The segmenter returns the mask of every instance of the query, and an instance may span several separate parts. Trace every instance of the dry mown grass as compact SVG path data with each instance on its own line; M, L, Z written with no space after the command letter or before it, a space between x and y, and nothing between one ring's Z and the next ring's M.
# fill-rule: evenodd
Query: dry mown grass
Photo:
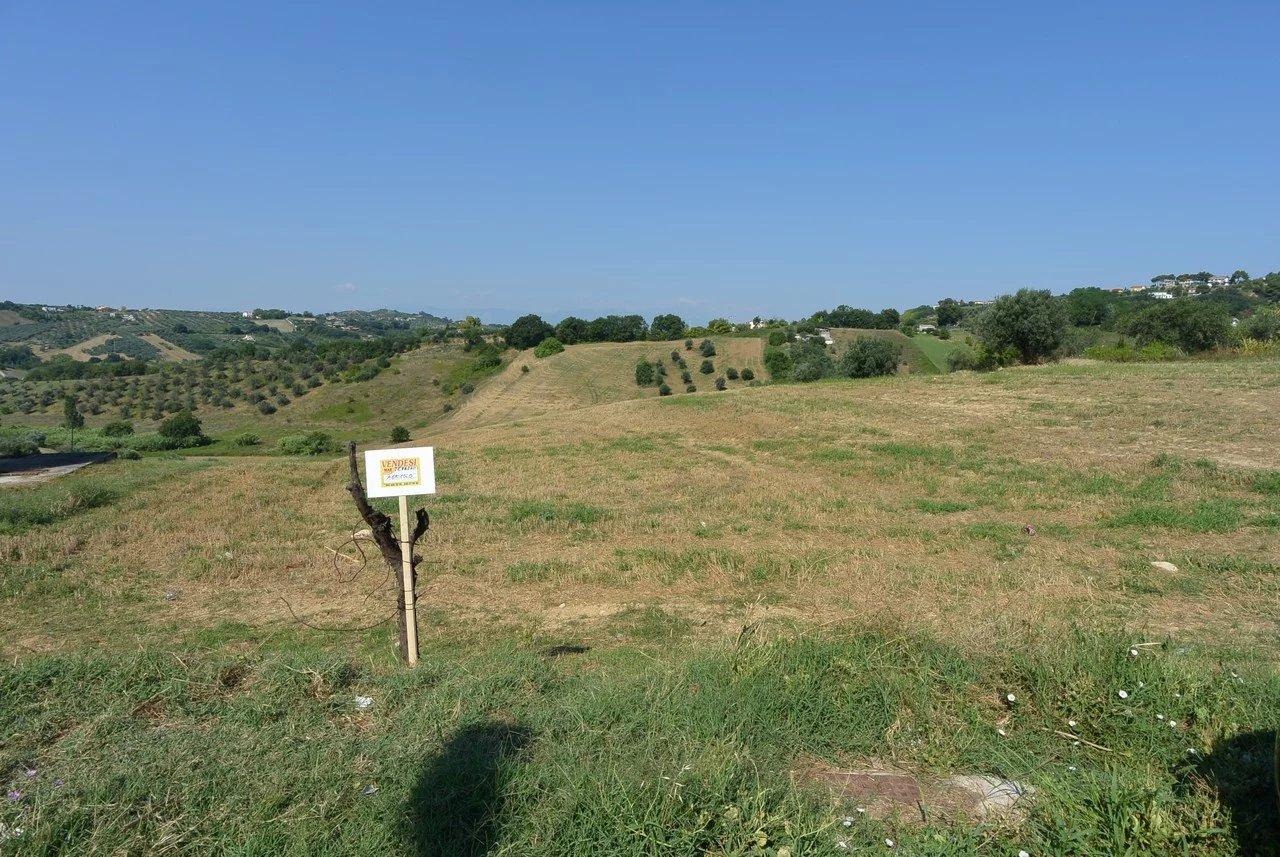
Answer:
M499 379L487 418L519 421L475 426L460 418L437 424L440 496L426 501L434 517L421 587L427 637L485 623L607 636L644 626L656 634L723 633L758 619L809 624L915 624L972 644L1000 625L1114 617L1134 626L1221 641L1274 637L1278 612L1280 484L1266 474L1280 469L1280 379L1275 362L1121 366L1064 365L995 373L782 386L616 402L537 416L515 390L539 378ZM9 610L0 621L0 639L36 648L59 644L59 637L115 639L133 622L178 628L230 621L266 626L291 622L286 602L302 614L350 624L376 619L386 611L334 577L331 550L359 523L344 492L344 462L228 461L29 537L0 537L0 556L61 569L48 614ZM1155 572L1151 560L1172 560L1179 573Z

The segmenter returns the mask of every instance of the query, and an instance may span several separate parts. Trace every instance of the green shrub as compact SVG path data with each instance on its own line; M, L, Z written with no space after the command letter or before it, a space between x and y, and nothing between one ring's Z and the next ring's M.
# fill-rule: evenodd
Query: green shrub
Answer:
M709 359L704 359L701 364L699 370L702 374L706 374L708 375L714 373L715 369L713 362Z
M685 350L693 350L693 339L686 339L684 343Z
M875 338L860 338L852 343L841 358L839 369L841 375L852 378L865 378L896 374L901 355L901 348L897 343Z
M741 375L741 379L749 382L755 379L755 373L751 368L747 367L742 370Z
M182 410L162 422L158 429L158 434L164 439L173 443L175 447L204 445L208 443L208 439L203 435L201 423L189 410Z
M696 385L692 383L687 383L685 389L686 393L696 393L697 389Z
M690 371L685 370L681 372L681 378L682 382L687 383L692 383L692 377Z
M521 373L523 374L527 374L530 370L528 365L524 363L521 367Z
M659 386L658 391L660 396L666 396L671 395L672 391L670 387L665 383L664 383Z
M547 337L538 344L534 351L535 358L545 358L555 354L563 352L566 349L561 341L553 337Z
M391 443L402 443L410 440L410 432L405 426L395 426L392 430L390 436Z
M26 456L36 454L39 450L38 445L28 436L5 435L0 437L0 458Z
M234 437L232 440L233 445L243 447L257 446L261 443L261 439L259 435L251 432L242 432Z
M1177 346L1187 353L1197 353L1228 344L1235 338L1228 311L1221 305L1191 298L1180 298L1172 300L1162 300L1136 314L1130 319L1126 329L1142 345L1159 342Z
M767 345L775 347L783 346L794 340L791 333L787 329L775 329L768 332Z
M283 437L279 442L279 448L282 453L290 455L319 455L335 451L335 445L329 434L321 431L311 431L302 434Z
M730 380L738 380L739 376L739 373L737 369L732 367L728 367L725 371L726 377Z
M1138 348L1126 343L1115 345L1098 345L1085 349L1082 355L1087 358L1120 363L1143 362L1167 362L1184 358L1185 354L1178 348L1158 341L1149 343Z
M699 346L699 352L702 356L707 358L716 356L717 352L714 343L708 339L703 339Z
M473 392L475 388L473 384L469 382L466 382L461 385L460 389L463 394L469 394Z
M128 421L123 420L106 423L100 430L102 434L108 437L122 437L129 436L134 434L134 427L132 423Z
M454 409L453 403L445 402L442 408L442 412L448 413Z
M636 364L634 373L635 383L639 386L651 386L655 381L653 365L645 359Z
M141 459L141 454L138 450L130 448L122 448L117 452L117 457L124 460L137 460Z
M1021 361L1030 364L1056 357L1066 338L1068 323L1067 306L1046 290L1024 289L1013 295L1002 295L974 321L978 336L992 353L1002 353L1009 349L1015 350Z
M271 402L264 400L258 402L257 408L262 415L269 415L275 413L277 409Z
M774 380L784 380L790 377L794 367L794 361L786 348L770 346L764 350L764 365Z
M1259 307L1241 326L1246 336L1261 341L1274 341L1280 338L1280 307L1272 306Z
M715 389L719 391L725 390L727 386L724 377L717 377L715 380Z

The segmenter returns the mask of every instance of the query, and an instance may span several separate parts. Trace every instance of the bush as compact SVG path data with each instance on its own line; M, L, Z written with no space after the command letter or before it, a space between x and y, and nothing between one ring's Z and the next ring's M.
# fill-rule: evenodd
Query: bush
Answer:
M862 338L853 342L845 352L841 359L839 368L840 374L852 378L868 378L896 374L901 355L901 347L897 344L886 340L874 338Z
M636 364L634 373L635 383L639 386L651 386L655 381L654 369L652 364L647 361L641 361Z
M535 358L545 358L564 351L565 347L561 341L553 337L547 337L535 348L534 352Z
M703 339L699 346L699 353L704 357L711 357L716 356L716 349L714 343L708 339Z
M777 329L769 331L767 339L767 345L777 347L785 345L792 341L792 335L787 329Z
M724 377L717 377L715 380L715 389L719 391L725 390L727 386Z
M678 365L682 359L678 351L673 349L670 356L672 362Z
M685 350L693 350L693 339L686 339L684 343Z
M795 364L786 348L770 346L764 350L764 365L774 380L784 380L790 377Z
M108 437L122 437L129 436L134 434L134 427L131 422L122 420L110 422L105 425L101 428L101 433Z
M703 374L712 374L715 370L713 362L709 359L704 359L701 364L699 371Z
M672 391L670 387L664 383L659 386L658 391L660 396L666 396L671 395Z
M447 413L454 409L453 403L445 402L442 408L442 412Z
M461 385L460 389L463 394L469 394L473 392L475 388L473 384L469 382L466 382Z
M26 456L36 454L39 450L37 443L29 436L3 435L0 439L0 458Z
M753 370L749 367L743 369L741 373L741 379L745 381L751 381L755 379L755 374Z
M244 447L258 446L261 442L260 435L250 432L243 432L233 437L232 442L235 446Z
M818 360L807 359L796 363L791 371L791 379L800 382L810 382L818 380L825 377L826 373L823 366Z
M528 365L526 364L525 364L521 366L521 373L523 374L527 374L530 370Z
M1068 322L1066 306L1047 290L1020 289L1016 294L1000 296L976 321L976 333L991 353L1001 353L1011 348L1015 350L1023 363L1031 364L1056 357L1066 337Z
M730 380L738 380L739 376L739 373L737 369L732 367L728 367L725 371L726 377Z
M1280 308L1272 306L1258 308L1255 313L1243 322L1242 329L1247 337L1260 341L1272 341L1280 339Z
M189 439L197 439L203 437L201 422L188 410L182 410L162 422L158 429L158 433L161 437L171 440L178 440L185 441Z
M330 435L321 431L311 431L303 434L287 436L279 440L279 448L282 453L290 455L321 455L335 450L335 445Z
M692 378L691 373L687 369L681 372L681 381L687 384L692 382Z
M117 458L125 460L138 460L142 458L141 454L138 450L130 448L122 448L117 453Z
M696 385L692 383L686 384L685 391L688 393L693 393L697 391Z
M1141 362L1165 362L1177 360L1186 356L1183 351L1162 342L1153 342L1137 348L1125 343L1110 346L1100 345L1085 349L1082 355L1088 358L1118 363Z
M257 408L262 415L269 415L275 413L277 409L271 402L264 400L258 402Z
M1197 353L1230 343L1234 337L1229 314L1222 305L1191 298L1160 301L1136 314L1128 321L1127 330L1142 345L1159 342L1177 346L1187 353Z
M410 432L405 426L395 426L392 430L390 436L391 443L402 443L410 440Z

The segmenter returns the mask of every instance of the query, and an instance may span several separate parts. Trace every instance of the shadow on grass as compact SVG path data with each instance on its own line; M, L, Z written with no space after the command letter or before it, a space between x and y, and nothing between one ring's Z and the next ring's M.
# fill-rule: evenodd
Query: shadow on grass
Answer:
M1242 733L1215 745L1211 753L1202 760L1198 770L1217 791L1221 803L1230 815L1240 854L1261 855L1280 854L1280 811L1277 804L1276 730L1267 730Z
M521 725L491 721L465 727L447 741L439 756L426 767L413 790L407 812L410 853L421 855L483 855L488 853L497 837L503 804L501 768L508 757L519 752L532 739L532 731Z

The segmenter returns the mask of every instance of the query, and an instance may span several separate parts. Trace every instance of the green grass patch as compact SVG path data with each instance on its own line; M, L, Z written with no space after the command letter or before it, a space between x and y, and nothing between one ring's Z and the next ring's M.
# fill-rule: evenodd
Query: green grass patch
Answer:
M509 513L509 520L519 523L524 522L559 523L581 526L590 526L609 517L605 509L579 502L544 500L524 500L512 503Z
M301 646L264 654L199 650L37 655L0 665L0 764L17 796L0 806L0 823L24 828L20 853L145 853L163 840L174 853L635 855L884 853L887 835L904 854L1075 854L1266 853L1277 836L1270 747L1280 706L1280 679L1260 668L1170 646L1144 647L1131 657L1132 635L1081 631L1017 637L978 657L915 633L824 633L782 638L745 634L729 645L691 645L687 620L650 606L616 615L608 630L637 643L603 650L572 646L486 644L444 654L429 647L416 670ZM839 764L886 757L930 777L966 773L1011 777L1038 790L1021 827L979 826L937 820L924 827L884 825L858 815L790 772L812 756ZM1098 752L1058 736L1072 719L1081 738L1116 751ZM992 703L1010 693L1019 701L1009 709Z
M1111 518L1108 522L1111 526L1122 527L1175 529L1198 533L1221 533L1234 532L1240 528L1244 519L1238 500L1216 499L1200 502L1189 508L1168 504L1136 504Z
M956 450L948 446L915 444L896 442L883 442L868 445L868 449L886 456L904 464L917 462L938 466L952 465L957 459Z
M915 501L915 507L919 510L928 514L947 514L966 511L973 507L968 504L962 502L922 498Z
M35 527L49 525L116 502L139 489L176 474L189 472L208 465L195 462L149 459L140 461L119 461L89 466L66 476L32 486L17 486L0 489L0 534L14 534Z

